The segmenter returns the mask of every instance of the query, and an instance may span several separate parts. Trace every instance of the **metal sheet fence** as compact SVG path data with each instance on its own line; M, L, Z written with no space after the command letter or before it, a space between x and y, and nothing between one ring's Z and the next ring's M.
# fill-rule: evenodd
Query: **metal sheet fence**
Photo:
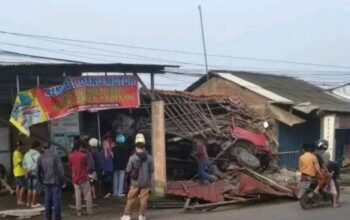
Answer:
M297 125L291 127L282 123L279 123L279 152L291 152L284 154L283 153L279 155L279 165L282 167L286 167L290 169L298 169L298 159L300 155L301 150L304 143L315 143L320 137L320 119L309 119L304 123Z

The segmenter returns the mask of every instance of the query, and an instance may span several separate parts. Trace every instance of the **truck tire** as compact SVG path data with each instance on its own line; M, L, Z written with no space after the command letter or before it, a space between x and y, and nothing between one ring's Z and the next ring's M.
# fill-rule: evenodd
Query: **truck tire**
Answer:
M237 143L233 148L232 152L241 166L253 169L257 169L261 167L261 164L258 158L252 153L243 145L242 145L239 143Z

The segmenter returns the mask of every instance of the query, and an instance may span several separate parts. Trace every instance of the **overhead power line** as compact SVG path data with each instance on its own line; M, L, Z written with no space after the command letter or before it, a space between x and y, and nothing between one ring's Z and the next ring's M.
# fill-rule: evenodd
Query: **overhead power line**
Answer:
M148 47L136 46L124 44L109 43L96 41L84 40L56 37L41 35L12 32L0 30L0 34L12 35L17 36L34 38L38 39L50 39L55 40L75 42L87 44L93 44L98 45L118 47L123 48L134 49L154 51L170 53L203 56L203 53L188 51L164 49ZM335 65L305 62L293 61L284 60L276 59L271 59L251 57L233 56L229 55L215 54L208 54L208 56L214 57L234 59L243 60L254 61L274 63L281 63L297 65L312 66L324 67L331 68L335 68L350 69L350 66Z

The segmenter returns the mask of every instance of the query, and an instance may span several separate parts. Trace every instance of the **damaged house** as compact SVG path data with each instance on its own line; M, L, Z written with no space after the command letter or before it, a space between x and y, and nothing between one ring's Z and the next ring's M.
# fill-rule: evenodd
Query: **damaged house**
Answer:
M344 122L349 118L350 106L349 100L301 80L285 76L236 71L210 71L208 81L205 75L186 89L196 95L226 95L236 97L240 100L262 118L266 118L272 128L272 137L276 145L273 150L278 156L278 160L280 165L290 168L297 168L299 154L303 143L313 143L322 137L329 141L329 149L332 159L340 162L343 158L344 150L349 143L350 135L350 128L349 123Z

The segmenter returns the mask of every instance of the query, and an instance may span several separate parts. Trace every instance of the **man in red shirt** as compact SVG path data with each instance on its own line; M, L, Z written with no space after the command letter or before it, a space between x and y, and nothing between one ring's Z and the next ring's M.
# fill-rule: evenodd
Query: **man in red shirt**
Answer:
M193 142L194 146L195 154L198 164L198 171L200 179L205 182L213 182L217 179L216 178L215 176L210 174L209 167L209 157L207 152L207 148L204 141L203 137L200 135L196 135L194 138Z
M93 214L92 205L91 187L88 180L88 159L85 153L81 151L83 147L83 143L79 140L74 142L73 150L69 156L69 164L71 168L72 177L72 181L74 186L76 205L77 215L80 216L82 215L81 208L81 195L82 193L86 202L88 216Z

